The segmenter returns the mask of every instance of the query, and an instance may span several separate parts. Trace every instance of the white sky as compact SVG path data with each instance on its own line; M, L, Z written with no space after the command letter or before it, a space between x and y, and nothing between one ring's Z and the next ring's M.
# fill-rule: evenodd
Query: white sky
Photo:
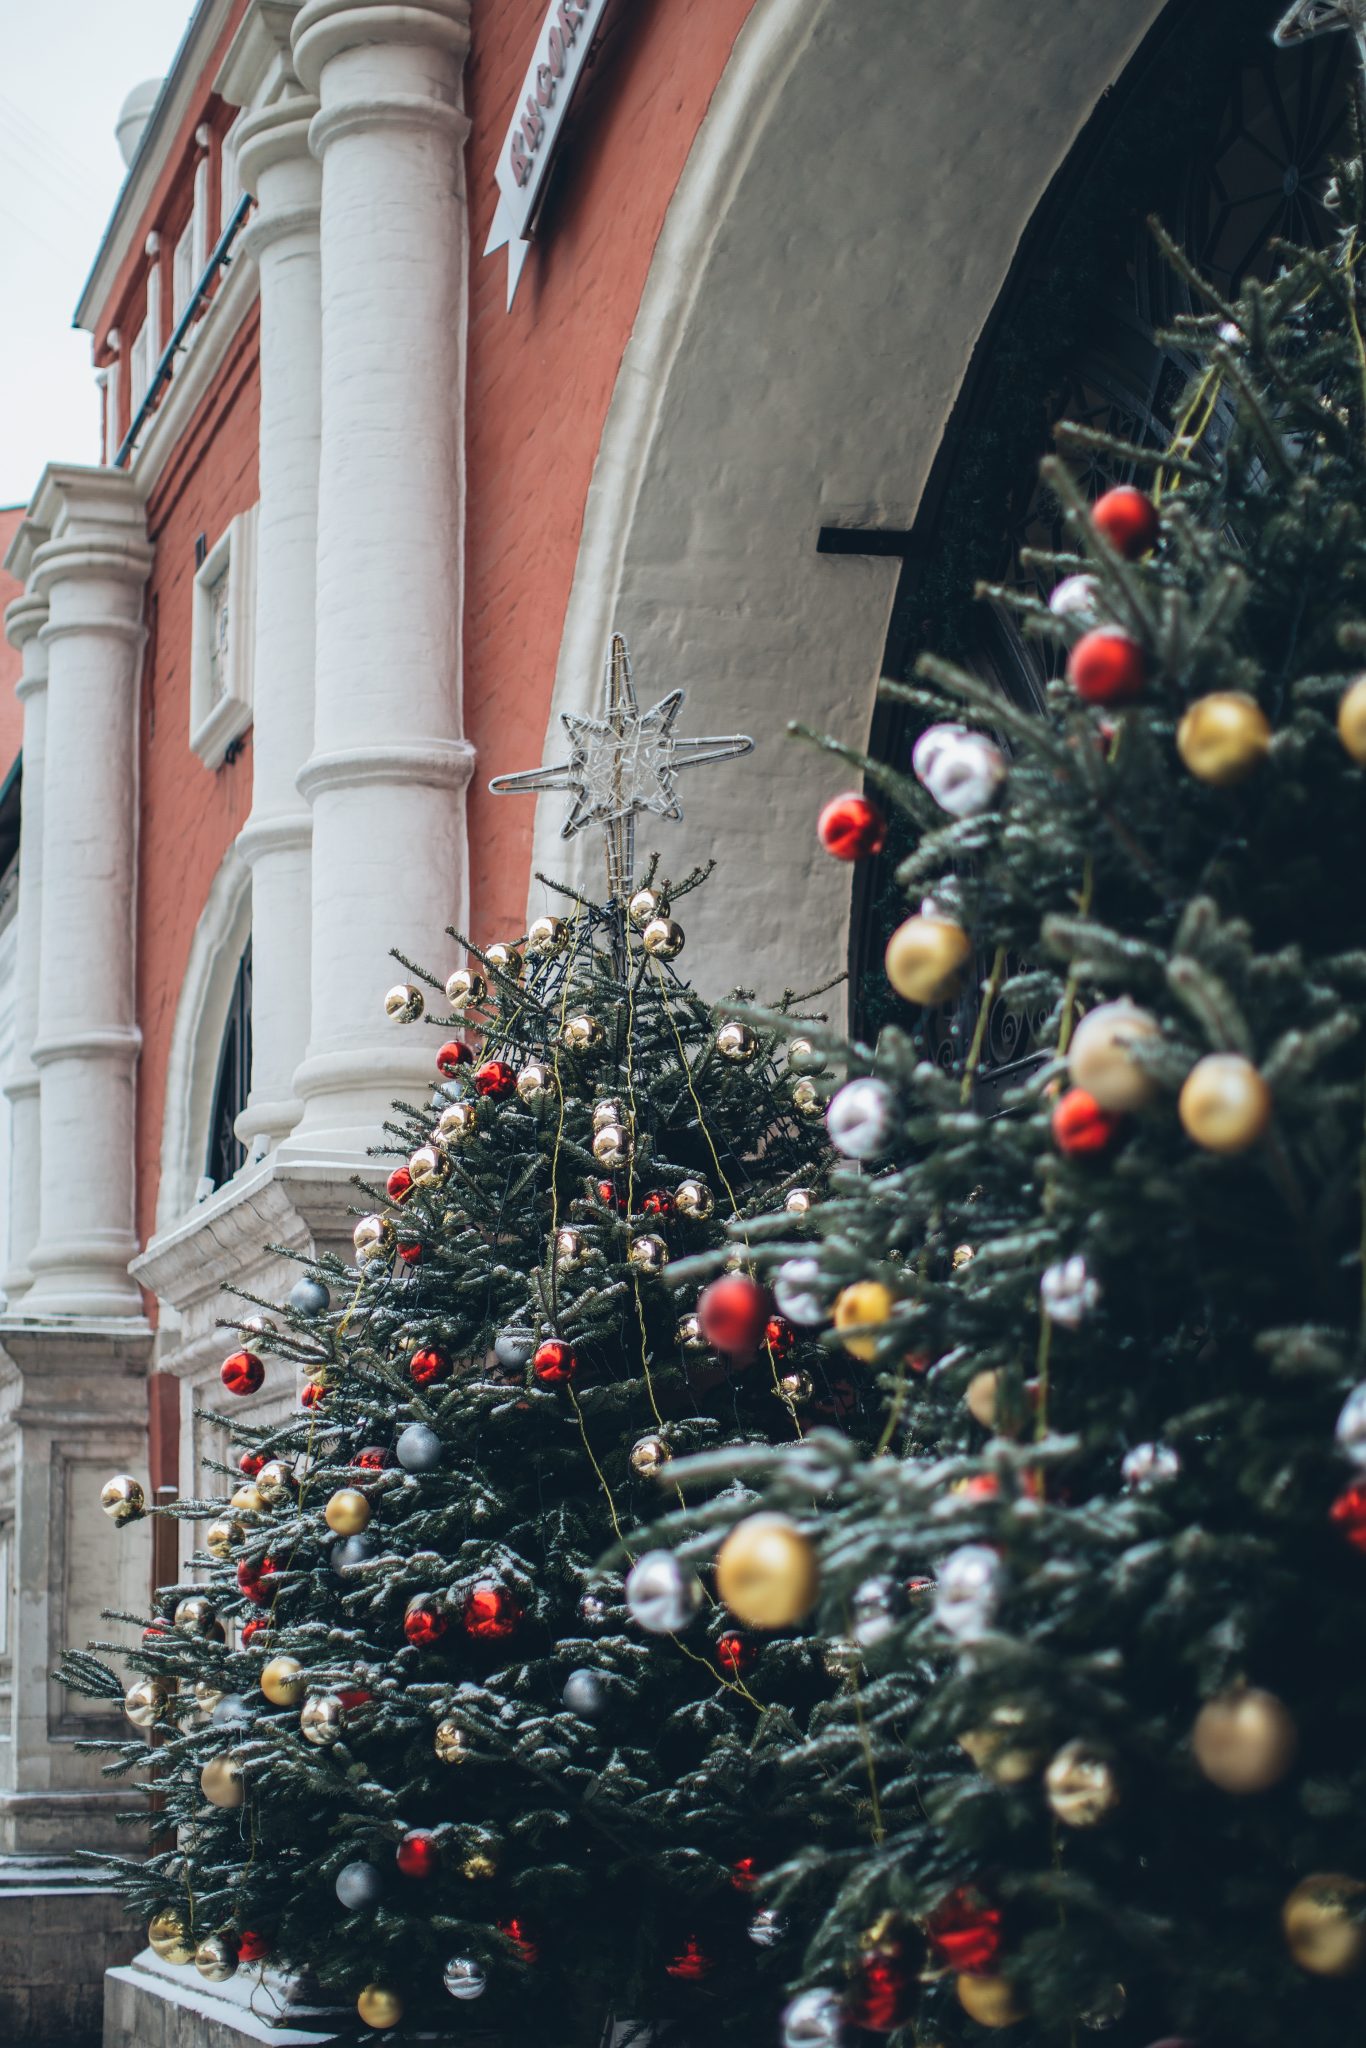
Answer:
M192 12L192 0L0 0L0 299L0 507L27 501L47 460L98 461L98 401L90 360L90 337L71 328L72 313L124 175L113 132L119 109L133 84L166 72Z

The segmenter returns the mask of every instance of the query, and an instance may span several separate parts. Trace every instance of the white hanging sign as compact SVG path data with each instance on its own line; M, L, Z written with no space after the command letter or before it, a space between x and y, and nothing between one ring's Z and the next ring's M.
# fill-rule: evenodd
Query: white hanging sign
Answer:
M530 226L540 199L561 128L608 0L552 0L541 28L516 111L501 148L495 174L500 197L484 252L485 256L508 244L508 306L510 310L529 246Z

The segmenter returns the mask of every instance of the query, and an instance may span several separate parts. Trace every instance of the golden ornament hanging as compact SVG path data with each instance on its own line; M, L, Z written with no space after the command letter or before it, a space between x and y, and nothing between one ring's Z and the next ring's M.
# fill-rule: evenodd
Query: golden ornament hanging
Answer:
M808 1119L816 1119L824 1114L825 1105L817 1084L808 1077L801 1077L794 1082L792 1092L792 1104L798 1114Z
M477 1004L483 1001L487 991L486 981L482 974L468 968L459 968L452 973L445 984L445 994L453 1009L462 1011L471 1004Z
M457 1146L470 1142L477 1134L478 1118L475 1105L470 1102L459 1102L448 1105L439 1118L434 1135L437 1146Z
M392 1256L395 1240L394 1228L387 1218L374 1214L360 1218L353 1230L353 1243L358 1264L362 1266Z
M271 1506L280 1504L289 1498L297 1489L297 1482L291 1467L282 1460L274 1459L265 1464L256 1476L255 1484L264 1501Z
M215 1935L200 1941L194 1952L195 1967L203 1977L212 1982L225 1981L236 1973L238 1952L236 1941L229 1936Z
M1366 1918L1362 1909L1366 1883L1344 1873L1318 1873L1305 1878L1289 1894L1282 1909L1282 1924L1287 1945L1295 1964L1310 1974L1333 1977L1353 1975L1366 1959Z
M179 1913L170 1909L161 1909L149 1922L147 1932L149 1945L160 1958L173 1964L189 1964L195 1957L195 1943L188 1937L185 1921Z
M886 948L884 963L887 978L894 990L906 1000L924 1006L937 1006L961 993L964 971L972 959L973 945L967 933L949 919L922 913L905 920L892 934Z
M642 1438L635 1443L627 1457L631 1471L638 1477L653 1478L663 1471L670 1458L668 1446L662 1438L656 1435L651 1435Z
M660 915L661 899L657 892L646 886L633 893L628 905L628 914L633 925L642 930Z
M216 1559L226 1559L234 1547L245 1541L246 1531L242 1524L227 1518L219 1518L209 1525L205 1533L204 1543L209 1554Z
M447 1718L442 1720L436 1727L434 1735L434 1750L438 1761L448 1765L464 1762L469 1754L468 1741L462 1728L452 1719Z
M242 1763L233 1753L229 1752L211 1759L203 1767L200 1773L200 1788L203 1795L209 1802L221 1808L230 1809L239 1807L244 1803L245 1791Z
M645 952L655 958L672 961L682 952L685 942L685 936L682 928L673 920L663 917L651 919L642 932L641 942Z
M1049 1806L1064 1825L1074 1828L1090 1827L1102 1822L1119 1802L1119 1790L1113 1764L1108 1755L1085 1740L1073 1740L1060 1749L1049 1764L1044 1778Z
M1005 2028L1024 2018L1024 2009L1008 1979L995 1975L962 1973L955 1978L955 1991L960 2005L965 2013L979 2024L989 2028Z
M205 1637L217 1635L220 1640L224 1639L225 1633L217 1617L211 1601L202 1595L187 1596L177 1603L172 1615L173 1626Z
M768 1629L791 1627L802 1621L814 1607L819 1593L819 1571L812 1541L786 1516L761 1512L739 1522L724 1540L717 1557L716 1578L718 1595L739 1621L750 1627Z
M956 1740L980 1771L998 1785L1022 1784L1037 1773L1043 1761L1042 1752L1020 1744L1019 1733L1026 1723L1025 1709L1012 1703L1001 1703L990 1710L983 1725L959 1734Z
M700 1351L707 1349L707 1341L701 1327L700 1320L694 1312L681 1317L676 1325L675 1338L681 1349L693 1351Z
M594 1103L591 1114L592 1130L596 1132L609 1125L615 1124L625 1126L629 1121L626 1109L621 1100L616 1098L602 1098Z
M562 1042L572 1051L583 1052L596 1047L602 1042L604 1035L603 1025L596 1018L585 1012L576 1012L567 1018L561 1032Z
M628 1261L640 1271L652 1275L660 1273L668 1262L669 1254L668 1246L663 1238L652 1234L646 1234L632 1239L628 1247Z
M306 1692L307 1680L304 1668L297 1659L286 1655L279 1655L269 1660L262 1669L259 1680L261 1692L274 1704L284 1707L292 1707L299 1704Z
M131 1724L140 1729L151 1728L163 1714L168 1698L167 1688L160 1680L143 1679L127 1691L123 1703L124 1711Z
M366 2026L376 2030L388 2029L398 2025L403 2017L404 2005L401 1995L393 1989L371 1982L365 1986L357 1997L357 2013Z
M201 1680L194 1683L193 1696L197 1710L206 1718L210 1718L213 1712L224 1696L223 1690L205 1681Z
M556 1235L554 1248L556 1265L571 1269L582 1263L586 1253L586 1241L582 1232L572 1227L566 1227L559 1230Z
M811 1375L803 1369L788 1371L780 1376L775 1391L777 1397L790 1407L803 1406L810 1402L814 1394L814 1385Z
M520 955L509 945L499 942L486 948L485 957L489 967L511 981L519 981L524 971L524 963Z
M330 1747L340 1740L344 1731L344 1708L341 1700L335 1693L313 1694L305 1698L300 1719L300 1730L303 1738L316 1747Z
M834 1303L833 1318L835 1329L840 1332L849 1332L864 1324L878 1328L887 1322L896 1304L896 1297L883 1282L869 1280L853 1283L841 1290ZM843 1346L853 1356L868 1363L877 1356L879 1339L875 1334L842 1335Z
M1353 760L1360 765L1366 765L1366 676L1362 676L1349 686L1339 703L1337 718L1337 728L1342 745Z
M675 1205L678 1215L692 1221L706 1220L714 1213L715 1199L711 1189L704 1181L696 1178L687 1178L679 1183L675 1191Z
M143 1516L146 1506L145 1490L138 1479L130 1474L119 1474L109 1479L102 1488L100 1496L100 1509L120 1527Z
M324 1518L328 1526L339 1536L350 1536L358 1534L368 1526L372 1513L370 1503L363 1493L353 1488L343 1488L334 1493L329 1499L324 1510Z
M965 1404L973 1418L986 1428L991 1429L995 1427L999 1376L995 1370L983 1370L975 1374L969 1382L965 1394Z
M592 1142L593 1155L600 1165L608 1169L614 1169L625 1164L629 1156L629 1142L626 1130L620 1124L606 1123L595 1132Z
M745 1024L736 1019L722 1025L716 1035L716 1049L722 1057L739 1064L746 1064L753 1060L758 1050L758 1041L754 1032Z
M1275 1784L1291 1769L1299 1743L1294 1721L1284 1704L1273 1694L1257 1688L1234 1688L1208 1701L1197 1714L1192 1733L1192 1748L1201 1772L1221 1790L1236 1794L1257 1793Z
M955 1272L963 1270L967 1266L971 1264L975 1256L975 1249L971 1245L961 1244L953 1248L951 1256L951 1270Z
M526 946L528 953L535 956L542 956L552 951L560 942L563 935L562 920L550 915L545 915L534 920L527 931Z
M1217 787L1233 786L1249 777L1265 759L1272 738L1271 725L1254 698L1243 692L1214 692L1194 702L1183 715L1177 729L1177 748L1184 765L1198 779Z
M1126 1113L1144 1106L1158 1093L1159 1084L1133 1056L1135 1048L1158 1043L1161 1027L1151 1014L1124 998L1101 1005L1084 1016L1073 1033L1068 1052L1068 1073L1073 1084L1090 1094L1102 1110Z
M798 1217L805 1217L810 1211L813 1205L813 1196L810 1190L802 1187L797 1187L789 1190L784 1199L784 1208L786 1212Z
M413 1187L426 1188L439 1186L448 1176L451 1169L451 1162L443 1149L435 1144L427 1144L414 1151L408 1162L408 1169Z
M1188 1136L1202 1148L1224 1155L1237 1155L1259 1142L1270 1124L1273 1106L1271 1089L1251 1061L1234 1053L1218 1053L1205 1056L1192 1068L1182 1088L1178 1105L1180 1120Z
M230 1506L235 1510L242 1512L260 1513L266 1505L264 1497L254 1484L249 1483L236 1488L230 1499Z
M519 1071L516 1078L516 1090L521 1101L529 1107L538 1107L548 1099L552 1092L552 1078L550 1070L539 1060L529 1060Z
M406 1023L418 1021L424 1014L425 1002L422 992L413 984L398 984L388 990L384 999L385 1014L391 1021Z

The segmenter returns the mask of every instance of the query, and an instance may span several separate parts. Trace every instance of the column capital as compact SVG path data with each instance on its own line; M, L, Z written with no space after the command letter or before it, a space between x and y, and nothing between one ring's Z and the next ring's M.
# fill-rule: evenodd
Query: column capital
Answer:
M49 607L46 596L34 591L27 591L9 605L4 614L4 626L6 638L14 649L21 652L32 642L38 639L42 627L47 620ZM27 677L17 685L21 698L25 692Z
M442 49L463 62L469 43L470 0L306 0L293 21L292 40L295 70L306 87L316 92L325 66L342 53L367 45L404 45Z
M47 598L55 584L96 579L141 587L151 567L153 551L146 537L145 507L139 489L123 471L71 465L49 465L32 500L34 513L49 535L33 552L29 574L31 594ZM51 638L52 622L39 630Z
M264 212L271 196L260 191L260 178L278 166L298 164L308 170L310 183L320 191L320 172L309 151L308 128L319 107L315 96L297 90L244 115L237 132L237 164L244 188L253 195ZM260 211L246 232L259 231Z

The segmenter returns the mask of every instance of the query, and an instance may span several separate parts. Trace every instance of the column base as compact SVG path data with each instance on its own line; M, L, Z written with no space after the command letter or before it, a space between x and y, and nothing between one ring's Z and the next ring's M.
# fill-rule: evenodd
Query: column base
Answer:
M303 1115L279 1149L280 1160L352 1166L383 1180L385 1167L366 1156L370 1147L385 1143L384 1123L392 1118L394 1101L427 1104L442 1078L435 1068L432 1034L424 1032L419 1042L397 1048L392 1040L371 1049L309 1055L296 1073L293 1084L304 1103Z
M105 1980L103 2048L244 2048L247 2043L274 2043L276 2048L312 2048L338 2039L329 2022L336 2017L319 2008L292 2003L285 1985L269 1973L248 1969L220 1984L207 1982L191 1965L177 1966L166 1963L147 1947L124 1966L110 1969ZM274 2024L277 2014L290 2023Z
M140 1939L116 1894L84 1868L54 1856L0 1857L0 2040L27 2048L98 2048L106 1971L128 1960Z

